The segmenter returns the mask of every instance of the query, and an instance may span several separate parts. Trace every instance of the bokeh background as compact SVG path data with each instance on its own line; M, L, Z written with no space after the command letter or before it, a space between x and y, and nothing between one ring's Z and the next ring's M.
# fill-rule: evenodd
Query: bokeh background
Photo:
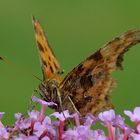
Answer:
M130 29L140 28L140 14L139 10L140 4L140 0L129 1L131 0L86 0L72 0L68 1L64 0L55 1L49 0L0 0L0 56L2 56L8 60L8 64L1 62L0 65L0 111L4 111L6 113L3 120L6 124L10 124L14 122L14 112L20 112L25 113L34 89L36 89L40 81L34 78L31 73L32 73L41 78L42 78L42 75L40 67L38 54L31 19L32 14L39 19L47 34L50 43L62 67L65 71L65 74L78 64L89 55L101 47L113 38L121 34ZM132 109L136 106L140 106L140 45L136 45L125 55L124 70L120 72L120 71L114 73L113 76L118 82L118 87L113 90L112 97L115 107L117 113L123 114L123 109Z

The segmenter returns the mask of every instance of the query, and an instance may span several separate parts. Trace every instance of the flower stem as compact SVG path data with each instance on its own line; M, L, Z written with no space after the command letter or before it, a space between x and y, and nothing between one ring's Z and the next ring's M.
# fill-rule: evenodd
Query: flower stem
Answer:
M79 116L76 112L75 118L74 116L76 126L80 126Z
M62 135L64 131L64 121L60 121L59 130L59 140L62 140Z
M31 134L33 134L34 124L35 122L32 118L31 123Z
M138 121L137 121L134 122L134 127L135 133L139 134L138 133L137 127L139 123Z
M124 137L123 140L128 140L128 138L129 134L127 132L125 135L124 133Z
M107 129L108 127L108 131L109 137L108 135L109 140L115 140L113 133L112 126L111 124L108 124Z
M42 105L41 108L39 119L39 120L41 123L44 118L44 114L47 107L46 105Z
M42 133L41 136L39 137L39 140L41 140L43 137L48 136L50 138L48 134L48 131L46 130ZM50 140L51 140L51 139Z

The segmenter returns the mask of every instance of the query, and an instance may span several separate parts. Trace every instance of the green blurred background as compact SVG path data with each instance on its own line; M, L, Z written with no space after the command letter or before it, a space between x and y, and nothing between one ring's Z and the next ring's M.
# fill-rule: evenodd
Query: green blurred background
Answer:
M40 67L38 54L31 20L31 16L33 15L40 20L46 32L50 43L62 67L65 71L65 74L89 55L95 51L113 38L121 34L130 29L140 28L140 1L136 0L132 1L128 0L86 0L61 0L57 1L47 0L0 0L0 56L2 56L16 64L11 65L1 62L0 65L0 111L4 111L6 113L3 120L6 124L14 122L14 112L20 112L25 113L31 96L34 90L40 82L27 72L30 71L42 79L42 75ZM125 56L124 67L124 71L120 72L120 70L113 75L118 82L118 87L113 92L113 100L117 113L123 114L123 109L132 109L136 106L140 106L140 84L139 86L140 78L140 45L137 45L128 52Z

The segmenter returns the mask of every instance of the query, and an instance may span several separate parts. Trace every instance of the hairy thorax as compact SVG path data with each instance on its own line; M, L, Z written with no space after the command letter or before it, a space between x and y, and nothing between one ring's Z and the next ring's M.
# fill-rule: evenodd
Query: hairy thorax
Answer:
M59 110L60 106L59 91L59 83L55 80L48 80L46 81L42 81L44 82L40 83L39 88L41 95L44 100L48 102L53 102L57 104L57 106L53 106L52 108L58 110Z

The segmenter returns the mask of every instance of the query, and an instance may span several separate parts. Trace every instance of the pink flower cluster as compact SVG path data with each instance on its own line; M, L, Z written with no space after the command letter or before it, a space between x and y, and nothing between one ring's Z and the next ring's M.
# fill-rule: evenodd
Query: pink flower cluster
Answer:
M140 140L140 107L136 107L133 112L129 111L124 111L124 114L127 115L134 124L134 128L129 127L124 121L124 117L123 119L120 115L115 114L114 110L110 110L102 112L96 117L90 114L87 114L84 118L80 118L78 113L73 114L69 114L68 110L66 110L60 113L59 112L55 112L46 117L45 113L46 109L48 106L52 106L56 105L55 103L51 102L47 102L40 99L34 96L32 98L33 102L37 102L37 103L41 104L41 111L33 110L29 112L28 113L28 117L26 118L20 113L16 113L15 116L16 120L14 125L11 127L6 127L2 124L1 120L3 116L3 112L0 113L0 140ZM99 123L105 127L108 131L107 135L103 130L99 129L94 130L94 125L96 124ZM73 124L70 128L69 123L69 122L73 122ZM52 119L52 117L55 117L56 119Z

